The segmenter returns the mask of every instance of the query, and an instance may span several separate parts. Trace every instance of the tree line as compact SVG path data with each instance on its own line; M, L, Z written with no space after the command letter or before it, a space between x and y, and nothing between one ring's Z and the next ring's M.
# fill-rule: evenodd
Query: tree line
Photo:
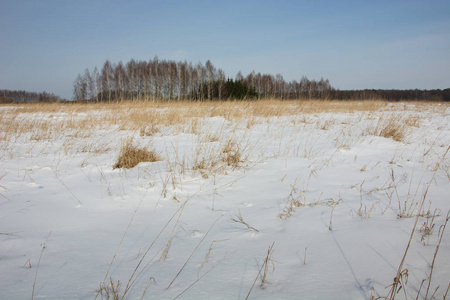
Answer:
M22 91L10 90L0 90L0 103L22 103L45 102L59 102L63 100L60 97L53 94L54 93L40 92L41 93L33 92Z
M380 89L350 90L340 90L332 87L328 79L311 80L304 76L299 80L286 81L281 74L272 75L252 72L245 76L239 71L234 79L226 77L223 70L214 66L209 59L205 64L200 63L194 64L183 61L161 60L156 57L147 61L141 61L132 59L126 63L119 62L113 64L107 59L100 71L95 67L93 71L85 70L84 74L79 74L73 84L73 101L106 102L128 100L161 101L173 101L188 100L195 101L218 100L253 99L279 99L283 100L300 99L370 100L405 101L414 100L437 101L450 101L450 89L420 90L384 90ZM66 101L52 93L0 90L0 103L47 102L55 102Z
M377 89L353 90L335 90L331 92L332 99L341 100L375 100L398 101L413 101L417 100L426 101L450 101L450 88L446 89L422 90L417 89L403 90L397 90L393 89L389 90Z
M87 68L83 74L79 74L74 83L74 100L81 101L93 101L97 102L110 101L135 100L171 101L188 100L200 101L209 100L250 99L279 99L283 100L296 99L325 99L348 100L375 100L398 101L406 100L445 101L450 101L450 89L420 90L385 90L381 89L349 90L339 90L332 87L328 79L311 80L304 76L299 80L286 81L281 74L272 75L252 72L244 77L240 71L234 79L227 78L223 70L214 66L209 59L205 64L200 63L195 64L179 61L161 60L156 57L147 61L141 61L132 59L125 64L121 62L113 64L107 59L99 73L97 67L91 72Z
M83 74L79 74L74 83L74 100L81 101L92 101L99 102L106 101L139 100L168 101L191 100L201 101L208 100L252 99L330 99L334 90L328 80L310 80L304 75L299 82L295 80L286 82L281 74L273 75L252 72L245 77L239 71L235 79L227 78L223 70L214 66L209 59L205 64L200 63L194 64L180 61L160 60L156 57L147 61L139 61L132 59L125 64L121 62L113 64L107 59L99 72L96 66L92 72L87 68Z

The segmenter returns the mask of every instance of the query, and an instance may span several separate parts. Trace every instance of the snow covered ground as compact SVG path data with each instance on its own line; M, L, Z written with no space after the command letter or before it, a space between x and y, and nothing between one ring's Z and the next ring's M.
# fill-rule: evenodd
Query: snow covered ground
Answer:
M269 102L261 104L248 103L189 105L71 106L0 106L0 299L105 299L119 281L118 294L126 299L295 299L368 299L387 296L413 230L414 234L403 267L403 287L396 298L425 298L432 265L433 269L428 299L439 285L434 297L442 299L450 282L450 229L445 230L434 264L434 256L450 204L450 106L446 104L378 103L374 106L366 102L340 103ZM131 169L113 169L123 145L129 138L136 147L154 150L162 159L156 162L143 162Z

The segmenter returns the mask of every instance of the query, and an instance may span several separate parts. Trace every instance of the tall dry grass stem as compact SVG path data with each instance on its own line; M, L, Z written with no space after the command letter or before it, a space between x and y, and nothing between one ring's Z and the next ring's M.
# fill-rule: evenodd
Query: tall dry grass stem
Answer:
M227 258L228 254L228 252L223 258L223 259L211 267L211 268L198 278L191 284L187 287L179 294L174 298L174 300L177 299L190 289L193 286L203 278L210 272L218 265Z
M184 206L185 207L184 205L180 212L176 222L175 223L171 233L169 239L166 244L164 248L163 252L160 258L161 262L162 261L166 260L169 252L172 241L176 227L177 227L180 221L181 216L184 210Z
M397 273L392 284L389 292L387 297L391 300L395 299L396 295L404 285L403 278L408 275L408 270L403 268L406 258L408 252L415 232L420 215L418 212L415 220L404 254L398 268ZM429 189L436 176L438 169L437 167L430 181L427 185L424 194L423 193L421 204L420 202L419 212L422 211ZM447 154L450 149L450 145L446 150L441 159L439 164L443 162Z
M134 270L127 283L122 299L124 299L126 294L131 288L135 281L142 273L145 268L141 270L135 278L136 273L139 269L139 268L151 249L163 232L167 227L173 219L184 207L187 204L188 200L187 200L178 208L168 221L163 227L155 238L152 242L148 247L140 260Z
M71 189L69 189L67 185L57 176L56 172L55 171L55 175L58 180L69 192L75 199L80 204L78 205L83 205L83 204L80 200L74 193Z
M333 225L332 221L333 213L335 209L336 206L340 203L341 199L340 199L336 202L332 199L331 205L331 209L329 225L328 227L329 231L332 231L333 229Z
M209 258L211 256L213 248L212 248L214 243L216 243L226 241L230 239L223 239L221 240L214 240L212 241L208 250L208 252L203 263L202 264L201 268L203 268L203 267L207 262L208 264Z
M282 212L278 214L278 218L286 220L286 219L290 217L297 207L301 206L300 198L301 194L297 195L295 195L299 193L297 191L298 177L297 177L294 183L290 185L291 189L290 193L287 198L287 200L284 207Z
M112 266L116 258L118 253L127 234L136 215L143 201L144 197L146 193L141 197L140 201L131 218L123 235L122 236L120 241L114 254L110 264L106 273L103 281L101 284L105 285L106 279L107 279Z
M447 296L448 292L450 289L450 282L443 297L443 300L445 300Z
M441 244L444 233L445 230L449 220L450 220L450 209L447 213L446 218L444 223L439 230L439 240L435 250L432 262L430 269L430 272L428 278L428 284L425 296L425 300L426 300L429 293L432 280L432 277L436 260L437 255ZM431 300L433 298L434 294L431 296ZM440 287L438 286L435 291Z
M239 223L245 225L248 229L252 231L259 232L259 230L251 226L246 222L244 221L240 211L239 212L239 213L234 216L236 217L232 217L231 220L234 222Z
M34 299L35 289L37 281L38 274L41 261L43 254L47 246L46 245L49 240L50 236L52 232L50 231L45 242L41 246L41 251L37 265L34 279L32 287L32 293L31 298L32 300Z
M267 279L269 264L271 262L273 266L273 249L275 242L273 242L271 246L268 249L267 254L261 267L249 291L245 299L247 300L252 292L253 288L257 281L261 274L261 286L260 284L261 289L265 289L265 284L268 283ZM261 272L263 272L262 276ZM273 268L274 270L274 265Z
M214 226L219 220L219 219L223 217L223 215L222 215L218 217L210 227L203 237L199 242L188 258L185 263L176 275L168 286L167 289L169 289L176 279L180 274L186 266L197 250L200 245L209 233Z
M156 284L157 283L155 278L154 277L150 277L145 288L141 297L141 300L143 300L146 293L150 284L152 281Z

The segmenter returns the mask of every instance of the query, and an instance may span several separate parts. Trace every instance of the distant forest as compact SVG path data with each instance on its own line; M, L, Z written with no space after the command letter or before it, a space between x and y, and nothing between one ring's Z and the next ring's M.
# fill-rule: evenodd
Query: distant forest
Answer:
M64 100L58 96L57 96L52 93L43 92L39 93L33 92L22 91L0 90L0 103L23 103L46 102L60 102Z
M96 66L92 72L87 68L83 74L79 74L74 82L73 100L85 102L115 102L127 100L162 101L179 101L183 100L200 101L255 99L301 100L306 99L368 100L407 101L417 100L430 101L450 101L450 89L438 90L373 90L339 90L332 87L328 79L311 80L304 76L299 80L286 81L281 74L272 75L252 72L244 77L240 71L234 79L226 77L224 71L215 67L209 60L204 65L200 63L196 64L166 60L160 60L156 57L147 61L138 61L133 59L125 64L121 62L113 64L107 59L99 73ZM57 96L45 92L41 93L33 93L22 91L16 91L0 90L0 103L17 102L56 102L64 100Z
M316 99L325 99L330 97L330 93L333 89L330 85L328 80L321 79L320 81L310 80L305 77L301 78L300 82L294 81L286 82L281 74L274 75L253 72L244 77L240 71L234 79L226 78L224 71L216 68L208 59L205 65L199 63L195 65L191 63L160 60L156 57L148 62L131 60L125 64L121 62L113 65L107 59L100 73L96 67L91 73L87 68L84 74L78 76L74 83L74 99L84 101L152 100L167 101L188 100L201 101L207 100L250 99L299 99L303 98Z
M327 99L350 100L371 100L375 99L392 101L409 100L450 101L450 89L438 90L339 90L332 87L328 79L310 80L304 76L298 81L285 81L281 74L272 75L253 72L244 77L240 71L234 79L226 78L224 70L215 68L209 59L205 65L199 63L195 65L191 63L161 60L156 57L148 61L137 61L133 59L125 64L121 62L114 64L106 60L100 73L96 67L91 73L87 68L84 74L79 74L74 83L74 99L80 101L92 101L153 100L173 101L182 100L195 100L199 101L210 100L261 99Z

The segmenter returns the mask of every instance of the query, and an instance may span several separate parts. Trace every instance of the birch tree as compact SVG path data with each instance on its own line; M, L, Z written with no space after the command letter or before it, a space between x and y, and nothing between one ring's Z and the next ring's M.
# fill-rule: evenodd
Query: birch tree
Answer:
M74 100L77 101L81 100L82 98L82 78L80 74L79 73L74 83L74 93L73 91L74 96Z
M107 93L107 100L110 101L112 100L112 78L113 80L112 71L112 66L109 60L106 60L103 66L101 74L102 82L102 91Z

